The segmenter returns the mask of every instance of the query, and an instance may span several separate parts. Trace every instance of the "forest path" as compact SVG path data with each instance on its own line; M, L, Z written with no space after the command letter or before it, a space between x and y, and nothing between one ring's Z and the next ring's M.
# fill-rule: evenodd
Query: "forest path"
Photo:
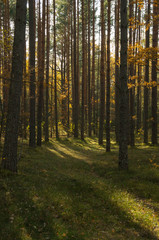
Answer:
M41 148L30 149L27 145L24 148L24 155L19 164L19 173L16 175L8 173L2 171L0 180L1 184L0 193L1 196L0 201L1 210L0 221L0 240L108 240L118 240L155 239L159 239L159 170L152 165L151 159L153 158L153 164L158 162L159 156L159 152L158 148L152 147L140 146L137 148L129 149L130 161L130 169L127 173L118 171L118 147L112 143L112 153L105 153L105 147L98 145L97 139L86 139L86 141L76 140L70 138L57 141L52 140L48 143L44 143Z

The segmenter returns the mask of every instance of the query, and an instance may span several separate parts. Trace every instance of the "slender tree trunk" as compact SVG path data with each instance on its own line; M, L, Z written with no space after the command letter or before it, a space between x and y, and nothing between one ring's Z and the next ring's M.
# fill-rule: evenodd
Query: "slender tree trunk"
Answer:
M149 99L149 90L147 84L148 82L149 84L149 60L148 57L145 61L145 79L144 96L144 143L148 144L148 115ZM149 47L149 39L150 31L149 27L150 17L150 0L147 0L147 13L146 26L148 29L146 31L146 49L150 48Z
M29 146L31 147L35 147L35 108L35 87L36 89L35 82L36 82L35 75L35 0L29 0L29 52L30 60L29 64L30 72L30 127L29 132L30 130Z
M121 12L120 10L121 18L121 53L120 72L120 125L119 144L119 169L128 169L128 150L127 135L128 115L128 88L127 83L128 79L127 72L127 30L128 26L127 17L127 0L121 0Z
M49 6L50 4L49 0L47 0L47 51L46 68L46 101L45 106L46 104L45 109L46 113L45 114L45 141L48 142L49 140L49 70L50 54L50 22L49 24L50 20L50 16L49 12L50 10Z
M23 122L22 135L25 138L23 139L27 139L27 88L26 84L27 78L27 74L26 59L26 40L25 42L25 46L24 57L24 61L23 65L24 63L23 72L23 118L22 116L23 121L21 122Z
M57 65L56 60L56 14L55 16L56 12L55 0L54 0L53 4L54 18L54 90L55 106L55 117L56 133L56 139L60 138L59 137L58 126L58 116L57 101L57 74L56 69Z
M69 137L70 123L70 0L68 0L68 22L67 37L67 85L68 91L67 89L68 93L68 103L67 110L68 114L67 119L67 123L68 135Z
M107 90L106 107L106 151L109 152L110 150L110 12L111 4L111 0L108 0L108 28L107 45Z
M158 29L159 23L158 25L158 20L156 17L159 11L159 3L154 0L153 5L153 43L152 43L154 50L155 48L154 53L155 51L154 57L152 61L152 86L153 84L152 91L152 144L157 144L157 56L158 38Z
M78 111L79 106L78 99L79 101L78 92L78 86L77 69L77 54L76 50L77 52L76 46L77 46L76 42L77 44L76 33L76 0L73 1L74 7L73 5L74 13L74 82L75 98L75 103L74 112L75 110L74 121L75 121L74 124L75 125L74 132L74 137L77 138L78 138L78 122L79 116L78 118L79 109Z
M138 77L137 92L137 130L138 132L141 127L141 66L142 65L138 64ZM141 11L139 7L138 12L138 20L139 24L138 31L138 42L140 46L141 40L141 29L140 25L141 17Z
M84 136L85 114L85 92L86 76L86 64L85 47L86 47L85 40L85 14L84 10L85 10L84 0L82 0L82 99L81 120L81 139L84 140Z
M93 0L93 38L92 49L93 47L92 54L92 91L91 98L92 110L92 114L91 112L92 116L93 130L94 135L96 131L95 130L95 120L96 122L95 117L96 119L95 112L95 0Z
M100 78L100 115L99 132L99 144L102 145L103 143L103 128L105 112L104 110L105 108L105 28L104 11L104 0L101 0L101 61Z
M2 158L2 168L10 170L14 172L17 172L17 161L18 161L17 157L18 135L19 118L20 112L20 98L22 90L23 63L24 56L25 40L26 15L26 6L27 0L17 0L16 5L16 18L15 23L14 42L13 46L12 67L11 78L9 96L8 108L7 119L5 138L5 139Z
M130 140L130 145L133 146L135 145L134 132L134 114L135 116L134 107L134 78L133 80L134 72L134 63L132 62L130 62L129 70L130 80L131 87L129 91L130 95L129 98L130 96L130 134L129 132ZM133 0L129 0L129 19L130 23L129 34L129 42L130 54L133 58L133 32L132 27L134 18L134 14L133 7L134 9Z
M115 128L116 142L119 143L119 20L120 4L120 0L117 0L117 2L115 6Z
M92 121L92 113L91 98L91 66L90 61L91 63L90 44L90 35L91 31L90 26L91 23L90 22L91 18L90 20L90 0L88 0L88 126L89 124L88 129L88 136L91 137L92 127L91 125Z
M42 126L43 108L43 101L44 101L43 97L43 93L44 75L45 57L45 0L43 0L43 4L42 21L42 25L41 42L41 60L40 58L41 64L41 69L39 77L40 82L39 83L40 86L39 87L38 105L37 116L37 123L38 121L37 130L37 145L40 146L41 146L42 140Z

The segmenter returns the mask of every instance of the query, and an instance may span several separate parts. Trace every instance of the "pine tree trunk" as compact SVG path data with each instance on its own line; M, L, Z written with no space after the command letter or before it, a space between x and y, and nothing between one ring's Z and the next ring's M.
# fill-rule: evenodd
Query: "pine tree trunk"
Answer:
M73 4L74 16L73 14L74 18L74 83L75 99L74 113L74 137L77 138L78 138L78 122L79 116L78 118L79 113L79 109L78 111L79 106L78 99L79 101L78 92L79 94L78 90L78 86L77 69L77 51L76 46L77 46L76 42L77 44L76 33L76 0L74 0L73 2L74 6Z
M121 50L120 75L120 102L120 124L119 143L119 169L128 169L128 150L127 135L128 115L128 88L127 83L128 79L127 72L127 30L128 26L127 17L127 0L122 0L121 3Z
M138 64L138 77L137 92L137 130L138 132L141 127L141 66L142 65ZM141 40L141 28L139 24L138 31L138 42L140 46ZM138 9L138 22L140 25L141 17L141 11L142 10Z
M86 43L85 45L85 14L84 10L85 10L84 0L82 0L82 98L81 115L81 139L84 140L84 135L85 119L85 92L86 76L86 65L85 67L86 63L85 48Z
M5 139L3 151L2 162L2 168L10 170L14 172L17 172L17 163L18 159L17 158L18 136L19 117L20 113L20 98L22 90L23 65L24 54L25 44L25 38L26 16L26 6L27 0L17 0L16 5L16 18L15 23L14 42L13 46L12 67L11 78L9 96L8 108L6 128Z
M144 129L144 143L148 144L148 118L149 110L148 112L149 102L149 90L147 84L148 82L149 84L149 61L148 57L145 61L145 79L144 96L144 127L143 125ZM146 31L146 49L150 48L149 47L149 36L150 32L149 28L150 16L150 0L147 0L147 12L146 27L148 27L148 29Z
M92 124L92 112L91 97L91 68L90 64L91 60L90 50L91 52L90 47L90 31L91 33L90 24L90 0L88 0L88 126L89 124L88 129L88 136L91 137L92 129L91 122Z
M49 70L50 54L50 23L49 25L50 20L50 16L49 11L50 11L49 4L50 6L49 0L47 0L47 51L46 68L46 96L45 111L46 111L45 114L45 141L48 142L49 140Z
M120 0L117 0L117 2L115 6L115 128L116 142L119 143L119 20L120 4Z
M152 81L153 85L152 90L152 144L157 144L157 56L158 38L158 21L156 17L158 12L159 12L159 3L158 3L154 0L153 7L153 48L155 48L154 53L155 51L154 57L152 61Z
M95 0L93 0L93 38L92 42L93 40L92 46L93 44L92 48L93 46L92 55L92 92L91 96L92 112L92 121L93 125L92 126L94 135L96 133L95 128L96 121L95 110Z
M100 114L99 131L99 144L102 145L103 143L103 128L105 113L105 28L104 11L104 0L101 0L101 61L100 78Z
M108 0L108 28L107 45L107 90L106 107L106 151L109 152L110 150L110 33L111 35L110 30L110 12L111 4L111 0Z
M56 60L56 18L55 13L56 15L55 3L56 5L55 1L56 0L54 0L53 4L54 18L54 92L55 108L55 118L56 134L56 139L60 138L59 137L58 126L58 116L57 101L57 73L56 69L57 65Z
M35 0L29 0L29 52L30 60L29 64L30 72L30 127L29 132L30 130L29 146L31 147L35 147L35 87L36 89L35 82L36 82L35 75Z
M134 107L134 82L133 78L134 74L134 63L132 62L130 62L129 71L130 81L131 87L129 91L130 95L130 112L130 134L129 132L130 140L130 145L133 146L135 145L134 140L135 142L134 135L134 114L135 116ZM133 24L132 19L134 18L134 14L133 7L134 9L133 0L130 0L129 3L129 17L130 21L129 36L129 43L130 53L132 56L133 58L133 33L132 26Z

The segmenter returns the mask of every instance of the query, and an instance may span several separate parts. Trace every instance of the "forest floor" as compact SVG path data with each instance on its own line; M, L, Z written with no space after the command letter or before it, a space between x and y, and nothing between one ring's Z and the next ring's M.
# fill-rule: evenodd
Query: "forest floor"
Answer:
M64 139L59 141L52 140L48 143L44 143L41 148L31 149L24 144L22 157L18 165L19 169L18 174L14 174L1 170L0 173L0 240L108 240L118 240L159 239L159 148L150 146L140 145L129 149L129 154L130 168L128 172L118 170L118 147L112 142L112 153L105 153L105 148L98 145L97 139L88 139L84 142L78 140L68 139Z

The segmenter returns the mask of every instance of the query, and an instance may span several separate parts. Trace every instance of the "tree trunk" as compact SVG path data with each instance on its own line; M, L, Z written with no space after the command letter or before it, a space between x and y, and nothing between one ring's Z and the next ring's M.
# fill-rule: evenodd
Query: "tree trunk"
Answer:
M106 151L109 152L110 150L110 14L111 0L108 0L108 28L107 45L107 90L106 107Z
M120 0L117 0L117 2L115 6L115 38L115 128L116 142L119 143L119 20L120 4Z
M91 59L90 50L90 31L91 33L90 24L90 0L88 0L88 126L89 124L88 129L88 136L91 137L92 129L91 122L92 124L92 112L91 97L91 68L90 64L91 60L90 57Z
M127 83L128 79L127 72L127 29L128 25L127 18L127 0L121 0L121 13L120 11L121 17L121 54L120 73L120 120L120 124L119 143L119 169L128 169L128 154L127 135L128 115L128 88Z
M50 11L49 4L50 6L49 0L47 0L47 49L46 70L46 96L45 111L46 111L45 114L45 141L48 142L49 140L49 70L50 54L50 22L49 24L50 20L50 16L49 11Z
M84 13L85 7L84 2L86 1L82 0L82 99L81 120L81 139L84 140L84 136L85 114L85 92L86 76L86 63L85 48L86 44L85 43L85 11Z
M130 103L130 134L129 132L130 140L130 145L133 146L135 145L134 132L134 117L135 113L134 106L134 78L133 80L134 72L134 63L132 62L130 62L129 71L130 81L131 87L129 91ZM133 0L130 0L129 3L129 19L130 23L129 34L129 42L130 54L132 57L133 59L133 52L134 54L133 47L133 32L132 27L134 18L134 14L133 7L134 9Z
M92 121L93 125L92 126L94 135L96 131L95 130L95 123L96 119L95 112L95 0L93 0L93 41L92 46L93 44L92 48L93 46L92 55L92 92L91 96L92 112Z
M45 0L43 0L42 19L42 25L41 42L41 50L39 49L41 52L41 56L40 63L41 61L39 80L39 91L38 102L37 119L38 124L37 127L37 145L40 146L41 146L42 140L42 126L43 108L43 100L44 102L43 95L44 95L43 90L44 78L44 74L45 56Z
M103 128L105 113L105 80L105 28L104 11L104 0L101 0L101 61L100 78L100 115L99 132L99 144L102 145L103 143Z
M56 69L57 65L56 60L56 15L55 17L56 11L55 0L54 0L53 4L54 18L54 90L55 106L55 118L56 134L56 139L60 138L59 137L58 126L58 116L57 101L57 74Z
M36 82L35 75L35 0L29 0L29 52L30 60L29 64L30 72L30 127L29 132L30 130L29 146L31 147L35 147L35 87L36 89L35 82Z
M152 144L157 144L157 56L158 38L158 20L156 17L159 11L159 3L158 3L154 0L153 5L153 43L154 53L155 51L154 57L152 61L152 85L153 83L152 92Z
M74 137L77 138L78 138L78 122L79 116L78 118L79 109L78 111L79 106L78 99L79 99L78 94L78 86L77 69L77 52L76 45L77 47L76 40L77 42L76 35L76 0L73 1L74 6L73 4L74 16L74 84L75 98L74 115Z
M17 156L18 134L19 119L20 111L20 98L22 90L23 65L24 54L25 42L25 38L26 16L26 6L27 0L17 0L16 5L16 18L15 23L14 42L13 46L12 67L11 78L9 96L8 108L7 119L5 138L5 139L2 158L2 168L10 170L14 172L17 172L17 160L18 162Z

